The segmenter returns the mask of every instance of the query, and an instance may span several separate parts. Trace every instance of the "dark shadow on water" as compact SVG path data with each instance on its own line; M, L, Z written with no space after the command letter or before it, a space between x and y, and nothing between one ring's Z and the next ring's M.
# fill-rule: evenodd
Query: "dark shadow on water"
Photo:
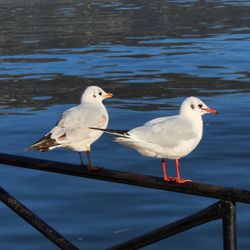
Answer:
M189 37L208 37L217 34L232 32L239 33L245 32L243 28L250 27L250 16L249 1L163 1L134 0L126 1L124 0L112 1L105 0L101 1L58 1L39 0L35 1L29 0L19 0L11 1L3 0L0 4L1 20L0 34L1 32L0 46L2 49L2 54L12 55L19 54L30 54L38 49L63 48L77 48L100 43L135 44L140 43L141 38L160 37L184 38Z
M121 104L121 108L143 110L154 110L167 105L167 99L170 98L192 96L208 96L221 95L229 93L233 93L250 92L250 87L248 83L232 81L232 82L211 78L193 78L182 75L171 74L166 77L171 80L166 83L150 84L120 84L115 82L98 79L84 79L72 77L58 76L56 79L48 81L41 81L37 79L12 81L12 80L0 82L1 91L0 96L2 108L24 108L32 110L38 110L45 109L53 105L78 104L83 91L87 86L96 85L103 87L107 91L114 93L114 100L109 100L105 103L110 103L117 105ZM137 102L133 105L127 105L122 99L130 99L130 103L134 102L133 100L143 99L147 100L140 108Z

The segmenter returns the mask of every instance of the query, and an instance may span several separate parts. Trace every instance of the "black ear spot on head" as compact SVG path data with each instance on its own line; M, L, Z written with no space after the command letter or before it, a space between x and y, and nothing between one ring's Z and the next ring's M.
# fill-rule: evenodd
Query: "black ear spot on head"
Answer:
M93 97L96 98L96 95L94 93Z
M195 107L194 104L191 104L190 106L194 111Z

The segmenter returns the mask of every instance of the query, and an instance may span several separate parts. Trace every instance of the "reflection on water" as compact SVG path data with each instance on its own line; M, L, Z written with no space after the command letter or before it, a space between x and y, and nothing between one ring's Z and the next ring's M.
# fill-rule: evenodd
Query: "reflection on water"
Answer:
M188 76L203 77L212 77L225 80L231 80L248 81L249 79L247 62L249 61L248 55L250 54L249 41L250 37L249 34L241 34L225 35L225 34L208 38L162 38L157 40L152 37L142 40L137 46L129 45L122 45L106 44L92 45L85 48L61 49L44 50L37 53L1 57L1 66L0 71L3 79L13 79L13 73L23 79L38 78L45 80L53 79L55 75L74 76L78 76L86 78L96 78L119 82L120 83L155 83L162 82L166 83L169 79L163 74L184 74Z
M78 158L75 153L65 150L57 150L42 154L24 152L24 148L47 132L55 123L61 112L79 102L82 91L89 85L98 85L115 94L115 98L105 102L110 114L110 128L131 128L155 117L176 114L180 104L186 96L195 95L200 97L209 105L220 111L220 117L205 116L204 138L195 152L181 160L183 175L198 181L249 189L249 127L250 87L249 83L250 25L250 1L183 0L137 1L110 0L83 1L79 0L65 1L59 0L53 1L41 0L33 1L15 0L11 1L3 0L0 4L0 73L1 137L0 152L78 163ZM82 249L102 249L195 212L211 204L213 200L118 185L1 166L2 185L64 235ZM159 160L144 157L113 142L110 137L105 135L93 145L93 159L95 164L117 169L161 176ZM2 206L3 222L0 231L0 248L51 249L51 245ZM200 247L204 249L217 249L222 246L220 224L216 222L201 227L145 249L163 249L167 246L177 249L192 249ZM249 207L238 205L238 244L240 249L249 249ZM174 166L170 160L170 174L174 174Z

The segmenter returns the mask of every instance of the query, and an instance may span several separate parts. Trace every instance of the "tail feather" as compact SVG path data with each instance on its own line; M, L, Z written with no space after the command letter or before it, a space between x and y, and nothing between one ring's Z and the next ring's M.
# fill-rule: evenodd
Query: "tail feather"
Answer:
M60 144L57 143L56 140L51 138L51 133L49 133L33 144L26 149L26 151L30 151L34 150L42 152L45 152L51 149L52 148L59 146Z
M115 135L123 137L129 137L129 130L125 130L109 129L104 129L92 127L89 127L90 129L99 130L109 134Z

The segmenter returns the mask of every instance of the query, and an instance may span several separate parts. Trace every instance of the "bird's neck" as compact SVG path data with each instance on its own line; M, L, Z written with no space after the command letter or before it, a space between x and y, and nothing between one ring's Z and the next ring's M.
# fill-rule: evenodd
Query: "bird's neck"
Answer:
M103 103L101 102L92 102L84 101L86 102L82 102L80 105L85 108L93 109L94 110L98 110L98 112L107 113L106 109Z
M94 102L91 100L84 100L80 103L83 105L88 105L99 106L103 106L103 103L101 102Z
M201 116L197 116L196 119L193 120L193 125L196 129L197 132L197 136L200 138L198 139L201 139L203 132L203 121Z
M194 130L197 134L197 136L200 140L201 139L203 132L203 121L201 116L194 113L195 114L190 114L191 113L187 114L180 114L183 116L187 119L191 120L190 121L193 125Z

